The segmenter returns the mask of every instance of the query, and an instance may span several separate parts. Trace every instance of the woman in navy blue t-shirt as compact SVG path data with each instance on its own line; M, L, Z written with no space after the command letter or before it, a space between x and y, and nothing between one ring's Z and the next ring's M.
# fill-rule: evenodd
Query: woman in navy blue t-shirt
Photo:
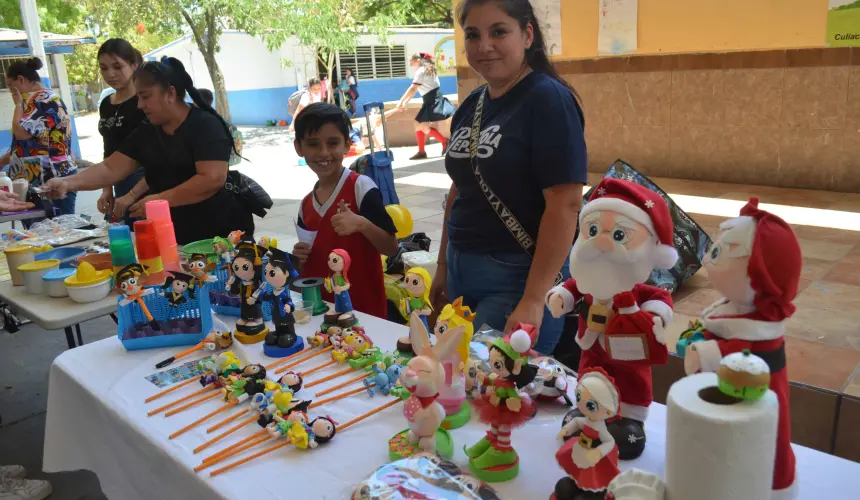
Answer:
M541 327L536 350L549 354L556 348L563 326L563 319L553 319L544 306L544 297L561 271L566 280L568 255L573 241L588 171L583 117L574 89L557 75L547 56L544 40L529 0L463 0L458 18L465 34L466 55L471 67L488 83L465 99L453 117L445 167L453 182L447 201L437 272L431 299L438 306L460 296L477 312L476 325L486 324L509 333L516 323L527 323ZM479 137L475 159L470 150L473 134ZM472 130L479 107L479 135Z

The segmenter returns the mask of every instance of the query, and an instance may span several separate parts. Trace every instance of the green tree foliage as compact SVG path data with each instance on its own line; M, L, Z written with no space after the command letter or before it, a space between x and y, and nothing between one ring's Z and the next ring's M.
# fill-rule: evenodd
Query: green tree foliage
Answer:
M275 50L294 35L300 44L311 49L317 56L320 64L331 81L338 51L351 51L355 49L362 34L375 34L385 41L388 34L387 27L395 23L395 19L392 15L379 13L374 15L367 10L365 1L347 0L270 0L262 2L255 0L233 0L239 2L236 18L246 31L264 41L270 50Z
M453 2L449 0L364 0L364 8L368 17L383 15L395 19L397 24L427 24L438 25L439 27L452 28L454 24L454 17Z

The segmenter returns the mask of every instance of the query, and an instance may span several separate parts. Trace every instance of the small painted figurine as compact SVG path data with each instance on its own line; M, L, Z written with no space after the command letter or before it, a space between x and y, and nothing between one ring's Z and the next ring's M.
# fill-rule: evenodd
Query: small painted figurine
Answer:
M198 367L207 371L208 373L200 377L200 383L204 386L217 382L221 377L225 377L241 371L240 365L240 361L232 351L227 351L217 354L198 363Z
M348 274L351 262L349 254L344 249L335 249L329 254L328 261L328 266L331 273L330 277L325 280L325 289L334 295L335 312L340 314L339 320L342 319L346 320L352 317L353 308L349 292L351 286L349 281Z
M439 401L445 409L448 416L460 414L458 422L448 422L455 425L450 428L459 427L467 423L470 415L470 407L466 402L466 387L465 372L469 359L469 348L474 332L473 322L475 315L468 306L463 306L461 296L451 304L445 306L437 319L434 332L438 341L444 337L451 329L463 326L463 333L456 351L450 356L441 361L445 372L445 380L440 390Z
M231 401L239 398L246 393L248 398L258 393L264 392L275 383L266 379L266 370L264 366L259 364L250 364L243 368L242 373L235 373L221 380L222 392L225 401Z
M465 451L470 460L470 469L474 475L487 482L505 481L515 478L519 471L519 458L510 441L512 428L522 425L533 416L533 401L519 390L532 382L537 374L537 367L528 363L528 356L532 353L531 346L538 330L531 328L531 335L525 329L518 329L505 338L498 338L490 345L489 358L491 373L488 378L480 371L478 377L480 384L489 386L485 394L472 402L480 420L491 426L486 436Z
M283 386L289 388L294 394L303 388L303 377L298 373L292 371L288 371L279 379L279 383Z
M188 274L173 271L166 279L164 284L161 288L165 290L164 297L172 307L178 307L187 302L184 292L189 291L190 284L194 278Z
M378 363L372 367L372 371L373 375L362 380L370 396L374 396L377 390L385 395L389 395L390 391L397 385L400 376L403 370L403 366L399 364L393 364L389 367L385 368L383 363Z
M336 435L336 424L330 417L317 417L309 423L304 423L296 420L291 421L287 420L278 424L284 423L289 424L280 427L279 432L291 442L297 449L313 449L330 441Z
M347 331L351 332L344 337L342 345L340 349L335 349L332 353L332 358L341 363L349 359L356 359L360 358L366 350L372 348L374 344L361 327L354 327Z
M220 237L216 237L213 241L213 251L218 257L218 261L216 265L216 269L226 269L230 270L230 265L232 258L232 254L230 249L232 246L227 239Z
M297 337L295 331L295 320L294 316L295 306L292 300L289 288L292 282L298 277L298 273L292 268L289 255L285 252L276 248L269 248L269 260L264 269L263 275L268 289L264 294L262 285L252 296L254 302L261 296L271 301L272 311L272 320L276 330L268 334L265 340L266 345L276 345L282 348L288 348L296 345Z
M564 425L558 439L573 436L579 439L568 439L556 453L556 460L569 476L562 479L555 485L555 499L560 500L575 500L581 492L602 493L619 473L618 465L619 455L618 448L612 435L607 428L606 420L618 414L619 405L619 393L614 381L605 371L599 368L594 368L580 374L579 382L576 389L576 406L583 415L574 418Z
M160 331L160 327L153 317L142 298L155 292L151 289L144 288L142 278L146 272L145 267L139 263L132 263L124 267L117 272L115 277L117 284L125 298L119 302L123 306L132 302L136 302L153 330Z
M271 399L271 405L267 408L266 413L259 416L257 423L264 428L273 422L275 416L282 417L287 417L294 412L307 412L312 401L298 398L288 389L284 389L274 393Z
M233 274L227 281L226 286L228 291L240 297L240 317L237 321L235 338L244 343L256 343L263 339L268 331L263 320L262 310L261 306L253 296L261 284L261 275L262 260L265 250L250 242L242 242L237 245L236 255L232 261L231 267Z
M407 272L402 285L405 289L409 297L400 300L399 311L407 318L407 325L411 322L412 312L416 313L426 330L430 330L427 318L432 312L432 307L430 303L429 296L432 283L432 279L427 271L421 268L412 268ZM406 337L401 337L397 340L396 347L399 352L409 355L414 354L409 336Z
M432 279L428 271L422 268L411 268L406 274L403 285L409 295L409 299L402 299L400 304L401 312L409 319L413 311L417 313L426 327L429 329L427 317L433 312L430 302L429 295L432 284Z
M219 332L213 330L204 338L205 348L210 351L214 351L226 349L233 345L233 341L232 332Z
M538 375L541 379L536 391L537 395L537 399L549 401L556 400L559 398L563 398L568 407L574 405L567 394L568 386L569 386L566 373L563 366L554 359L550 357L544 357L534 361L538 368Z
M275 238L271 238L267 236L262 236L258 241L258 245L269 250L273 249L278 247L278 240Z
M422 450L432 452L437 450L437 435L445 415L444 409L438 401L439 389L444 380L441 360L451 355L456 350L463 328L452 329L451 333L438 341L435 346L431 346L428 332L418 318L417 313L413 313L410 329L410 337L418 355L409 360L405 370L401 372L400 380L402 387L411 394L403 406L403 414L409 425L407 436L409 444L418 446ZM397 440L397 435L389 441L390 450ZM452 449L440 450L444 455L450 456Z
M193 253L190 258L182 267L191 275L193 279L189 284L189 297L194 298L197 289L202 289L205 284L209 282L213 282L217 281L217 277L209 275L211 271L215 270L217 264L210 263L206 255L201 253Z

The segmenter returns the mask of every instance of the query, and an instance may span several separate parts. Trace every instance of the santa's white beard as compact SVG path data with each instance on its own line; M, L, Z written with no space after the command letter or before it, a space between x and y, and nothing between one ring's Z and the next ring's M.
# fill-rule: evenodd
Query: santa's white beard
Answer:
M570 265L571 275L576 281L577 289L582 293L591 295L600 300L608 300L618 293L630 291L635 285L646 282L653 268L653 249L657 247L652 244L646 244L635 251L629 252L621 245L615 245L615 250L608 254L597 249L592 242L583 238L579 238L574 245L571 255Z

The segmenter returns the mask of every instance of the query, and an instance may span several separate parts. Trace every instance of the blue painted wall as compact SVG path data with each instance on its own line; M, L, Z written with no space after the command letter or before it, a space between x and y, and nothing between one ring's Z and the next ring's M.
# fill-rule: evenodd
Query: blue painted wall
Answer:
M274 88L232 91L227 91L233 125L241 126L255 126L265 125L268 120L289 120L288 113L288 105L289 97L296 91L297 87ZM358 116L363 116L362 104L375 101L395 101L400 99L405 91L411 83L411 78L400 78L396 79L359 81ZM440 81L443 94L457 94L456 76L442 76Z

